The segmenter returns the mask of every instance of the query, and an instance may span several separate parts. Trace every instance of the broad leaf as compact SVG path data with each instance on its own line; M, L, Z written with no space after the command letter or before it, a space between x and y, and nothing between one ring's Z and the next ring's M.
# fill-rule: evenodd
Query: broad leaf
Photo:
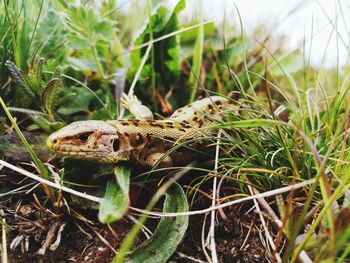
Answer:
M95 98L93 94L87 90L83 88L71 87L67 88L63 88L61 94L60 102L60 106L57 112L60 114L65 115L69 115L80 112L88 110L91 102Z
M79 38L79 45L86 46L95 46L97 41L103 41L108 42L112 39L114 34L116 30L115 24L110 20L105 19L97 16L97 14L92 9L85 6L81 6L77 7L71 4L68 10L68 15L66 19L66 23L71 31L71 36L74 36L74 44L77 45L77 41ZM69 39L72 40L72 38Z
M130 202L129 197L130 173L130 167L125 164L118 164L114 171L117 181L109 181L106 189L105 196L100 204L99 211L99 220L103 223L112 223L117 220L121 219L126 213Z
M68 47L72 48L73 49L82 49L91 47L91 46L88 41L85 40L85 39L78 36L74 34L70 34L67 39L68 39Z
M162 217L152 237L137 247L137 249L132 252L126 261L128 263L142 263L140 262L159 263L166 262L176 250L184 235L188 225L189 217L187 216L179 216L177 217ZM188 211L188 205L185 193L181 187L176 183L174 183L167 193L165 198L163 212L184 212Z
M65 125L63 122L53 121L50 119L50 121L47 117L39 115L35 115L29 114L29 116L33 122L33 124L29 125L27 129L28 131L32 131L40 129L44 130L49 133L51 133L59 129L64 127Z
M172 36L154 44L154 70L160 77L163 85L169 86L178 80L180 73L179 46L179 41L178 36ZM166 35L179 29L178 24L178 13L185 8L185 0L180 0L172 12L165 7L159 7L156 12L152 16L152 25L153 39L155 39ZM138 49L131 53L131 73L133 74L137 71L147 47L140 49ZM150 26L148 23L146 27L134 42L134 46L138 46L151 40L149 34ZM152 70L151 58L149 57L141 73L141 78L148 78L152 75Z

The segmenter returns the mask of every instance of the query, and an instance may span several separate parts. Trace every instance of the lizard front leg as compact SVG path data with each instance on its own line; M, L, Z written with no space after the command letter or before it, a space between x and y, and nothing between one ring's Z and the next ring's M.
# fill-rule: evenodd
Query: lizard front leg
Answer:
M143 105L139 99L132 93L128 95L127 96L124 92L122 95L121 102L122 100L122 106L127 109L133 114L136 119L145 120L152 120L154 119L153 114L149 108Z

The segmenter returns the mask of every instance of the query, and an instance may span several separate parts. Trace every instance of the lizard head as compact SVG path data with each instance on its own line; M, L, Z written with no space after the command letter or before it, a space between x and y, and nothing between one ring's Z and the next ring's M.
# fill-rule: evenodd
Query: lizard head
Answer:
M91 120L92 121L82 121L74 122L59 130L51 134L47 139L46 144L48 148L64 156L68 156L76 159L80 159L103 163L115 163L115 162L128 159L128 153L123 138L112 124L108 122Z

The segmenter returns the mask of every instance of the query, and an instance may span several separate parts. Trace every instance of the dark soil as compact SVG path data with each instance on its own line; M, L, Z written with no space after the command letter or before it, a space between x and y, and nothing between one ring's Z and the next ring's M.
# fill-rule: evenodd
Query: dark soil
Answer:
M134 224L126 219L118 222L109 227L98 222L96 210L85 210L79 207L63 205L59 207L51 207L39 185L33 192L7 195L0 198L0 215L11 229L6 234L9 262L110 262L114 255L113 249L117 251L123 239ZM258 217L253 211L246 213L250 207L247 203L246 206L232 207L223 211L225 219L218 212L216 231L216 242L218 255L220 262L265 262L268 256L266 250L261 242L261 238L264 237ZM193 262L190 258L207 261L202 250L201 237L204 215L199 215L190 218L190 224L186 236L176 252L168 262ZM9 180L2 180L1 189L13 187L14 181L26 184L28 180L9 172L5 178L13 178ZM150 195L146 192L141 192L135 205L142 208L144 204L140 200L146 203ZM147 226L153 231L157 224L157 220L148 220ZM61 238L58 242L59 230L63 224L64 228L61 232ZM55 242L59 245L52 250L50 246ZM138 243L144 240L141 234ZM204 208L196 206L191 209L199 209ZM209 226L209 218L205 225ZM4 175L5 170L1 171Z

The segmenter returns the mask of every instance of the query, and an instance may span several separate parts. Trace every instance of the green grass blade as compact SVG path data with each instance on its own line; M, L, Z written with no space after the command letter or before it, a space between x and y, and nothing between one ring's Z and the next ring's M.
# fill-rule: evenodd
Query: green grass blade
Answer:
M8 1L4 0L5 14L9 28L12 42L13 51L15 62L17 66L20 66L20 56L19 56L17 44L14 32L14 26L11 19L9 10L8 5Z
M250 128L266 126L290 126L289 124L282 121L273 120L265 119L253 119L249 120L245 120L228 122L213 125L205 127L202 129L231 128Z
M200 25L197 36L194 48L193 54L192 67L192 71L190 75L189 81L193 86L193 87L189 103L193 102L195 100L195 96L197 91L200 80L200 73L202 65L203 50L204 42L204 34L203 13L203 9L201 4L200 11Z
M243 56L243 60L245 72L248 82L253 94L256 96L256 94L250 78L247 62L247 52L244 39L245 39L245 36L244 31L242 18L240 14L239 10L236 4L234 4L235 6L236 11L238 15L240 27L241 36L242 42Z
M28 68L27 65L27 55L28 55L26 51L28 49L29 39L29 18L28 20L29 14L28 1L23 1L22 3L21 12L23 12L23 22L20 26L18 22L17 25L17 31L16 29L17 36L18 50L20 58L20 62L19 67L24 70Z
M154 44L151 44L151 52L150 56L151 60L151 84L152 94L155 95L156 93L156 78L155 63L155 59ZM147 11L149 22L149 39L152 43L154 41L153 32L153 26L151 10L152 10L152 5L151 0L148 0L147 3Z
M42 0L40 4L39 11L34 27L33 32L32 30L32 34L27 47L26 53L26 57L30 56L29 55L29 51L34 38L35 33L38 25L39 19L40 19L43 7L44 0Z
M45 166L42 162L36 155L32 148L19 128L8 109L5 104L2 98L0 96L0 105L1 105L10 121L17 133L22 142L37 168L41 176L42 177L47 180L50 180L50 177L48 171ZM48 197L52 198L53 197L53 193L52 189L45 186L44 188Z

